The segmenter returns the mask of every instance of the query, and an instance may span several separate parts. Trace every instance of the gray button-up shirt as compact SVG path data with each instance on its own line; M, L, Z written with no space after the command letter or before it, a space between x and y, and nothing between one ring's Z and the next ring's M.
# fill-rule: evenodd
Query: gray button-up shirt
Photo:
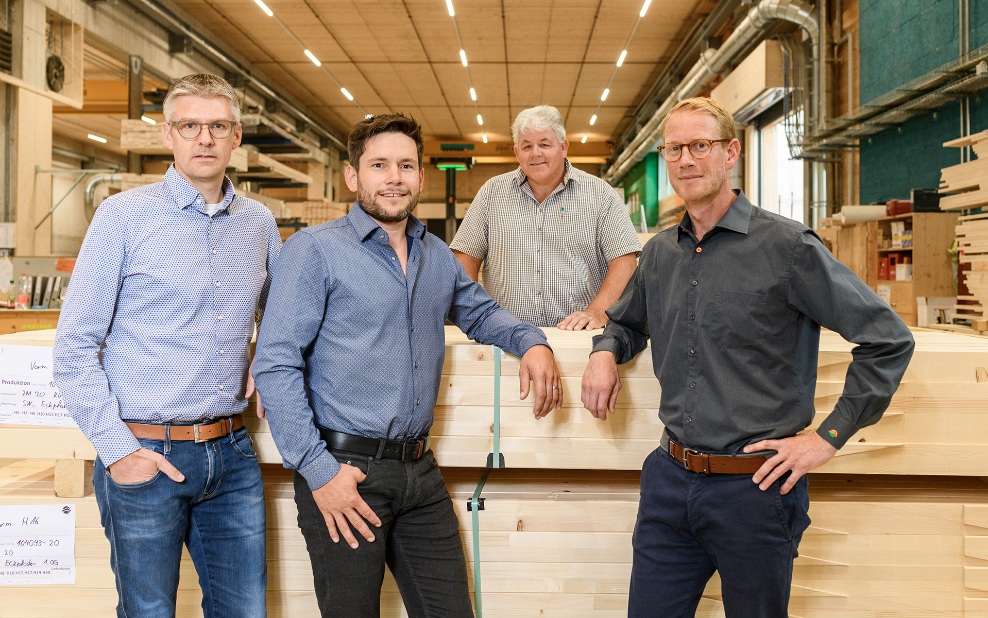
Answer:
M914 344L910 331L892 309L825 248L814 232L800 224L752 206L739 191L731 207L714 228L698 242L687 214L679 225L662 231L646 244L636 271L618 302L607 311L611 320L594 342L594 351L611 350L622 364L643 350L650 339L655 374L662 386L659 417L675 438L692 448L733 453L758 440L791 436L806 428L813 420L820 326L835 331L856 345L847 374L843 394L816 433L838 449L859 429L877 422L888 406L911 357Z
M642 250L623 201L613 188L601 179L575 168L567 161L563 181L541 204L537 201L521 169L494 177L486 182L477 193L451 245L452 249L483 260L482 280L484 287L496 301L520 319L542 327L553 327L573 312L585 310L597 295L608 270L609 260Z

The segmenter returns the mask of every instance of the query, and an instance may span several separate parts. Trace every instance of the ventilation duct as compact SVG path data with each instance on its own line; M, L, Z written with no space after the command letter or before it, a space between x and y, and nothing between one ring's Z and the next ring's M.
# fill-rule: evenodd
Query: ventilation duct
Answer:
M770 26L777 20L793 22L806 31L810 38L813 49L810 58L817 59L816 48L819 42L818 24L813 14L813 8L801 0L763 0L752 8L730 36L718 49L705 50L686 76L645 124L636 136L604 174L604 179L611 183L622 177L649 152L656 148L662 139L657 130L663 118L676 103L697 94L711 78L717 75L742 52L763 36Z

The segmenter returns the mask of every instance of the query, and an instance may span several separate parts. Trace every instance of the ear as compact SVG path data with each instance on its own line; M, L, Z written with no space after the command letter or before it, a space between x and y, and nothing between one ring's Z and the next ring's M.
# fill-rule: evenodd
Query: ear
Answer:
M350 191L357 192L357 170L352 167L349 163L344 170L344 175L346 184ZM424 173L424 170L421 171Z
M164 143L169 150L173 150L172 134L171 129L171 125L164 121L161 125L162 134Z
M234 131L233 138L233 149L237 148L241 145L242 137L242 124L238 122Z
M569 143L568 139L564 139L561 143L561 147L562 153L564 157L567 156Z
M727 169L731 169L736 166L739 160L741 148L739 140L735 138L728 143L726 148L727 152L726 165Z
M520 152L519 147L517 144L513 144L513 151L516 158L519 164L521 163L519 154Z

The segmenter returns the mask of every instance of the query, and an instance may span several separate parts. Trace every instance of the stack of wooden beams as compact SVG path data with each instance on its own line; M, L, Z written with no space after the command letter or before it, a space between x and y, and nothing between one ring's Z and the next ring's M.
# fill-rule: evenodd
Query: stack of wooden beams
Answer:
M890 408L880 423L858 433L836 458L814 473L811 483L811 527L805 535L795 567L791 613L803 617L958 617L988 614L988 490L988 339L951 333L916 330L917 351ZM518 401L518 359L506 355L501 361L499 447L507 468L492 471L483 490L484 508L478 512L479 558L485 617L625 617L633 527L639 499L637 484L641 461L657 446L661 425L656 414L659 392L647 351L621 369L624 385L615 415L601 423L579 405L580 382L593 334L546 329L562 373L565 407L535 421L529 402ZM0 454L20 461L0 462L0 504L76 503L78 580L74 586L57 586L56 594L38 595L38 587L5 587L4 616L37 617L71 615L84 605L91 615L110 615L116 599L107 548L93 497L54 498L53 459L84 460L95 456L91 444L74 428L1 425ZM474 559L472 513L466 509L494 444L494 348L469 343L457 329L448 327L446 360L433 433L434 447L451 489L468 560ZM247 415L265 477L268 506L269 616L318 616L305 546L297 527L289 473L283 469L265 420ZM829 413L840 394L853 347L832 333L823 333L818 373L817 420ZM179 592L179 616L197 616L200 595L191 563L185 558ZM697 615L708 618L725 616L716 577L708 586ZM52 333L24 333L0 337L0 345L51 345ZM395 585L389 577L383 593L383 617L405 616Z
M299 219L310 226L318 225L346 215L349 209L350 203L333 202L329 200L311 200L313 201L286 202L286 207L291 216Z
M958 245L958 262L963 270L963 280L967 288L968 294L959 296L957 308L959 316L970 318L975 329L981 331L988 330L988 256L988 214L961 216L956 230Z
M978 159L941 169L940 196L940 208L944 210L957 210L977 208L988 204L988 130L945 142L944 147L962 148L971 146Z

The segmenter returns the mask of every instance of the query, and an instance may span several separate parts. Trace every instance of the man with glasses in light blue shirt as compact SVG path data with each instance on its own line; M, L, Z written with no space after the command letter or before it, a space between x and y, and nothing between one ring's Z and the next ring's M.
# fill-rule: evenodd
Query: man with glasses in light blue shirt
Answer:
M282 243L273 216L262 204L237 195L224 171L242 136L239 99L229 83L212 75L188 75L172 84L164 101L163 139L175 158L163 181L112 196L97 209L80 252L60 318L54 350L54 375L69 412L98 451L93 484L110 551L118 594L117 616L174 617L182 548L186 545L199 576L205 618L266 616L265 510L261 470L241 416L254 389L248 371L254 323L264 307L272 268Z

